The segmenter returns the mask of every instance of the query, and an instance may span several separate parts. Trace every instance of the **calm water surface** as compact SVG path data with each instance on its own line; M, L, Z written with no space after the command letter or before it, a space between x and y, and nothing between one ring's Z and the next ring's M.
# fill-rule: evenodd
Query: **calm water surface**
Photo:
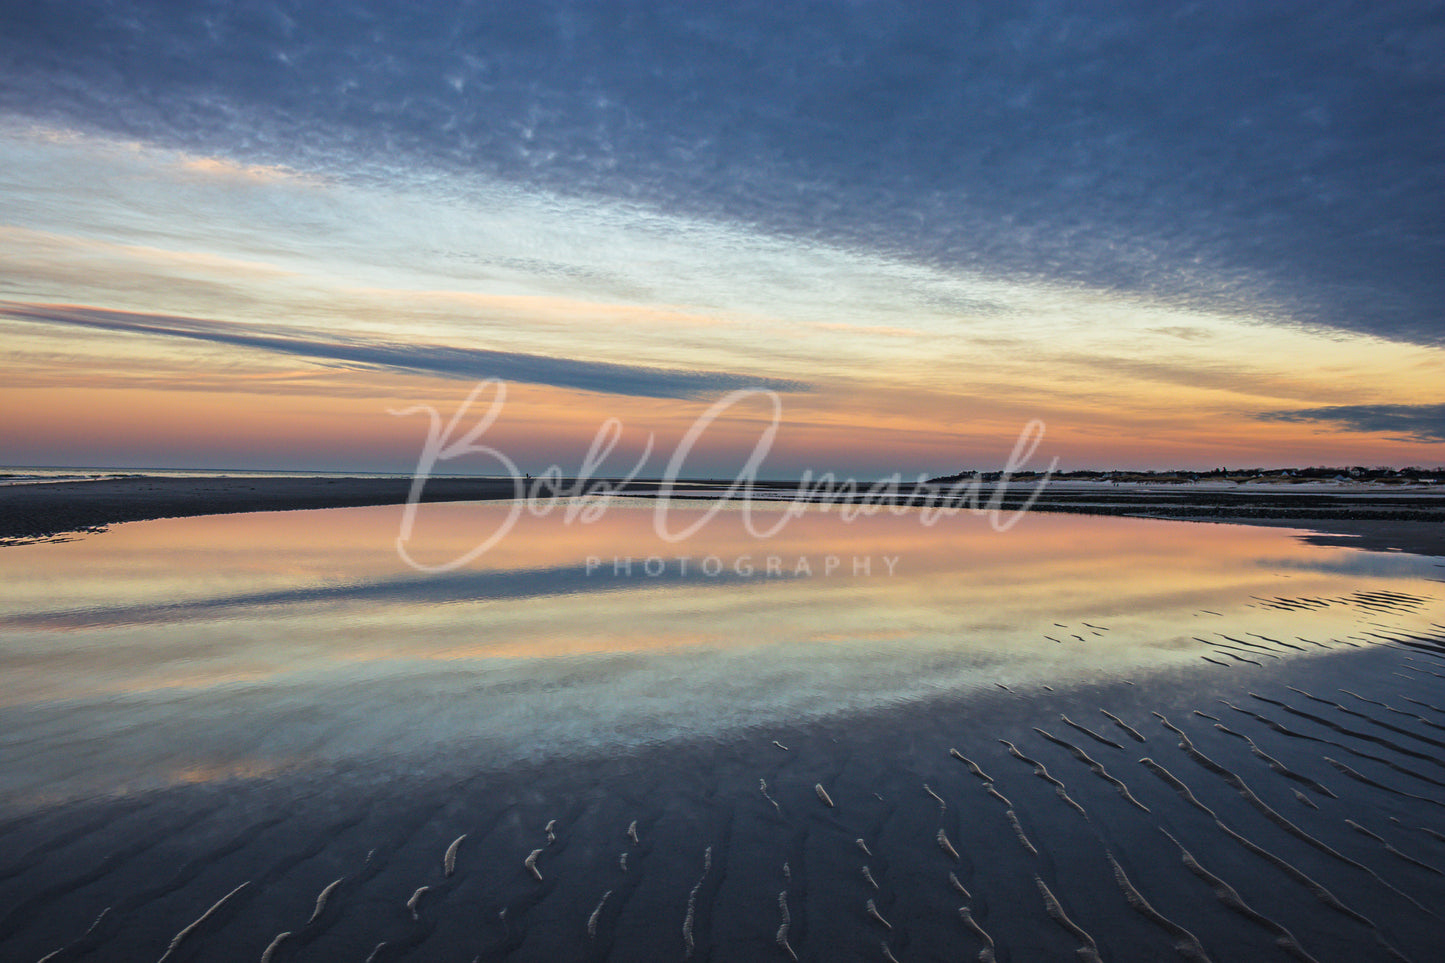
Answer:
M1439 632L1442 559L1309 546L1288 529L1032 514L1004 533L967 514L924 526L916 513L841 520L834 512L811 511L765 541L749 534L740 511L722 511L681 542L660 539L651 502L619 499L591 523L523 514L506 536L465 566L432 574L411 569L396 553L400 507L206 517L125 524L96 537L0 549L0 752L0 801L10 808L177 783L337 766L386 765L410 770L571 754L596 754L673 738L717 738L743 729L1003 686L1022 691L1120 679L1185 681L1250 633L1296 643L1310 656L1330 657L1307 640L1352 640L1364 647L1396 632ZM437 566L464 555L503 524L512 504L423 505L409 549L418 561ZM672 531L702 519L703 505L670 509Z

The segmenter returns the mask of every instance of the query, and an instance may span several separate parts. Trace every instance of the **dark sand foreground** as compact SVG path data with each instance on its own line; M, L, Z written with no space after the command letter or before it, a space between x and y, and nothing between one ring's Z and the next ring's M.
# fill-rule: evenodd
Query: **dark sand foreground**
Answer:
M0 956L7 960L415 960L998 960L1437 961L1445 891L1445 658L1440 639L1263 640L1184 679L956 697L789 729L747 732L706 744L661 744L617 758L571 759L493 772L454 757L413 772L392 760L255 781L211 782L24 813L0 826Z

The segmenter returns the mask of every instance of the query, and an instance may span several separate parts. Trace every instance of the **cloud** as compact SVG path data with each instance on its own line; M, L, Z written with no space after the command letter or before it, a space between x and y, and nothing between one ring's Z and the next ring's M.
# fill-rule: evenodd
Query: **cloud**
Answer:
M1130 379L1251 396L1305 401L1316 400L1328 389L1336 399L1353 392L1337 386L1310 380L1309 372L1289 373L1237 359L1218 360L1201 357L1167 357L1156 360L1141 360L1090 353L1060 353L1048 359L1074 365L1088 372L1089 379L1097 379L1099 372L1112 373Z
M166 145L253 168L428 181L467 174L754 225L766 231L905 256L938 267L1069 283L1432 345L1445 344L1445 240L1434 199L1445 193L1440 117L1445 111L1445 22L1430 2L1351 4L1081 4L1059 0L967 5L948 0L796 5L753 0L691 6L684 17L662 0L519 0L420 6L389 1L118 5L102 0L8 5L0 15L0 112Z
M1427 442L1445 442L1445 404L1377 404L1373 405L1346 405L1261 413L1257 416L1263 420L1281 422L1319 422L1332 423L1343 430L1374 433L1394 433L1412 441Z
M320 362L337 362L436 375L459 380L480 380L492 378L610 394L659 398L697 398L741 388L760 388L789 392L811 390L806 383L719 371L655 368L486 349L429 344L399 344L356 339L326 340L304 329L275 326L230 324L206 319L117 311L81 306L34 304L0 301L0 315L19 320L200 341L305 357Z
M303 180L294 172L275 166L239 164L223 158L205 157L193 157L180 161L179 166L185 172L216 179L254 183L280 182Z

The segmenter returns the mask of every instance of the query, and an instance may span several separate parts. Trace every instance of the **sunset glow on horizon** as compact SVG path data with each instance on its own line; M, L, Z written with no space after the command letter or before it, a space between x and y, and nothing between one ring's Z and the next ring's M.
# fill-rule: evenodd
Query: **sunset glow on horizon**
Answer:
M131 14L0 13L0 408L4 464L407 471L416 466L427 424L392 412L427 404L447 417L484 378L507 382L507 405L486 439L524 470L576 469L605 420L623 426L610 473L628 472L654 437L647 475L657 475L693 421L731 390L759 387L781 398L783 420L761 475L830 471L862 478L1000 468L1030 420L1048 428L1033 467L1120 468L1445 463L1445 341L1439 53L1398 39L1420 13L1409 3L1334 24L1303 13L1287 26L1236 9L1202 18L1038 2L1010 14L869 3L765 12L744 4L634 18L639 5L556 3L426 13L370 2L333 22L322 5L289 4L213 14L142 5ZM686 475L732 474L768 425L769 406L754 396L709 428Z

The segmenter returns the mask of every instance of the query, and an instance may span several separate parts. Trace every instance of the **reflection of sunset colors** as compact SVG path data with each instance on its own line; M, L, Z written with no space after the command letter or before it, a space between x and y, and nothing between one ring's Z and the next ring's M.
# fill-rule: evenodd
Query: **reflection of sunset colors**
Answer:
M769 658L892 659L956 658L962 683L985 683L979 665L1010 680L1126 670L1197 662L1195 634L1210 630L1201 610L1240 614L1257 594L1327 596L1356 590L1372 578L1408 573L1410 560L1310 547L1282 530L1035 513L1004 534L968 512L925 526L916 511L840 521L836 511L809 510L766 540L748 534L741 508L721 512L688 541L670 542L656 536L655 503L621 498L591 523L565 523L566 502L543 518L525 511L497 545L468 567L442 576L417 575L391 552L401 510L394 507L222 516L131 524L64 546L20 547L3 552L5 611L50 614L6 624L9 635L33 633L36 648L7 691L10 704L83 695L237 684L280 685L297 673L345 680L371 663L422 665L431 661L547 659L588 655L766 650ZM461 555L502 527L511 506L490 502L421 505L412 548L424 560L442 561ZM1257 608L1247 615L1254 630L1300 633L1300 615ZM95 659L84 673L73 673L63 653L70 644L82 645ZM698 506L676 506L669 524L676 530L698 516ZM1085 633L1089 657L1049 639ZM779 517L777 507L762 506L756 524L768 527ZM1107 636L1079 628L1084 620L1108 627ZM199 585L187 573L196 567L211 574Z
M498 762L696 738L925 698L1010 687L1016 696L1108 680L1190 675L1225 637L1338 638L1371 630L1380 613L1339 603L1323 611L1280 610L1257 601L1281 595L1341 599L1357 591L1386 590L1422 596L1435 560L1307 546L1288 530L1032 513L1004 534L969 512L924 526L917 511L841 520L836 511L809 510L766 540L748 534L743 510L731 506L681 543L657 537L654 502L621 499L589 524L565 523L566 502L542 518L529 512L473 565L438 575L418 575L392 551L402 509L387 507L202 517L126 524L74 542L10 547L0 553L0 618L8 649L0 720L13 742L37 748L30 765L0 778L0 798L59 799L121 784L139 786L307 769L345 760L460 747ZM465 553L508 517L508 503L422 504L412 548L437 562ZM1420 631L1443 614L1431 604L1389 617L1401 631ZM671 508L673 530L702 515L697 504ZM757 508L760 527L782 517L776 505ZM1290 656L1330 657L1322 647ZM783 575L767 576L770 557Z

